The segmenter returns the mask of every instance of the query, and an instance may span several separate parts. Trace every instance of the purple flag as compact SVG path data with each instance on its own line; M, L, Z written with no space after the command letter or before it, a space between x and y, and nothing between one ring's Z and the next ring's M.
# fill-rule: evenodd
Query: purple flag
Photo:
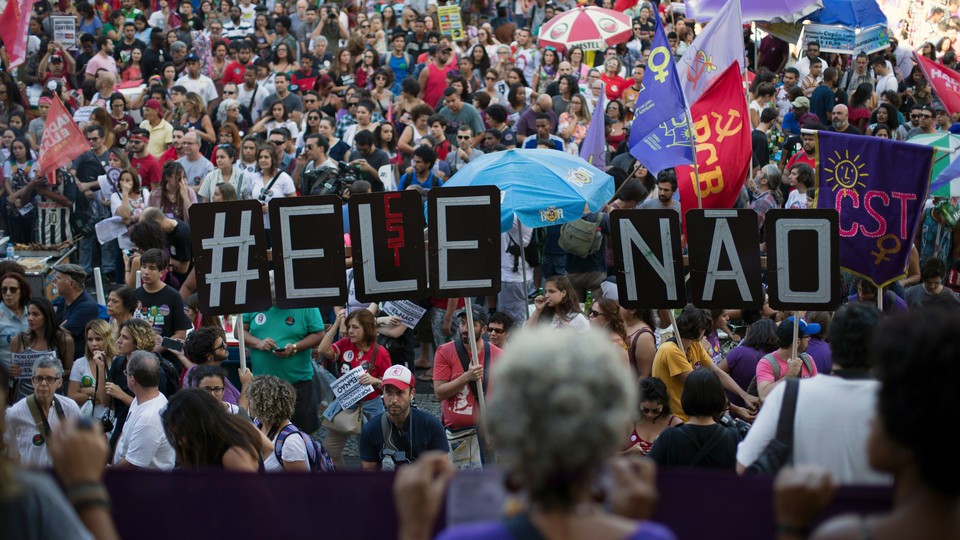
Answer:
M932 147L877 138L818 131L817 208L837 209L840 222L840 264L843 269L868 279L878 286L884 286L903 277L928 190L934 151Z
M601 170L605 168L606 141L605 140L605 88L602 87L599 97L594 109L593 121L591 122L586 134L581 143L580 152L580 157L595 167Z
M662 170L676 165L693 163L693 154L690 145L690 132L686 119L687 107L671 49L658 14L654 10L655 34L635 109L635 118L630 131L629 150L654 176Z

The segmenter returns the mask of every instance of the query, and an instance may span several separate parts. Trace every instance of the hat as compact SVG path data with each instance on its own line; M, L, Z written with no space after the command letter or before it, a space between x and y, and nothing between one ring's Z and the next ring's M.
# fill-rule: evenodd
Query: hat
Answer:
M398 364L391 367L386 370L382 378L382 386L388 385L392 385L401 390L404 390L415 386L415 382L413 374L407 367Z
M199 62L199 56L195 53L191 52L185 57L185 61L187 62L194 61Z
M816 323L806 323L803 319L799 319L798 336L812 336L820 333L821 329L820 325ZM780 324L777 329L777 335L785 340L792 337L794 317L789 317Z
M439 53L452 51L452 48L448 45L442 45L438 47L437 52Z
M153 109L157 111L162 111L162 106L158 100L151 98L146 101L145 106L147 108Z
M801 108L810 108L810 102L808 98L804 96L800 96L791 103L793 107Z
M53 270L69 276L81 284L85 282L87 274L81 266L75 264L66 263L53 266Z
M472 311L474 322L479 322L483 325L487 325L489 321L489 316L487 310L476 305L472 305ZM466 317L466 308L462 308L454 313L454 318L458 320Z

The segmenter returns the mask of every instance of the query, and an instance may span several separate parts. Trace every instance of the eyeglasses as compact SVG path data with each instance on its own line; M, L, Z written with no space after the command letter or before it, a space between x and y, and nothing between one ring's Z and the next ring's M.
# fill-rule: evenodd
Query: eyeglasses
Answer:
M917 116L920 118L923 119L932 119L935 117L931 114L922 114Z
M491 81L495 81L496 79L496 77L495 77L487 76L489 77L484 77L485 80Z
M0 290L3 294L10 293L15 293L19 292L20 288L18 287L2 287Z
M468 140L472 138L471 136L467 135L457 135L457 139L460 140Z
M591 310L589 313L589 317L592 318L594 318L602 316L602 313L599 312L594 310Z
M303 101L306 103L315 103L319 100L315 99L308 99Z
M52 386L57 381L61 379L57 377L34 376L32 379L33 383L38 386L45 383Z
M640 412L645 415L658 415L662 414L663 410L663 407L658 408L654 409L649 408L641 407Z
M502 328L490 327L488 327L488 333L493 334L505 334L506 330Z
M348 102L348 107L353 107L357 106L359 102Z
M95 142L101 140L100 137L87 137L87 140L90 142Z
M222 394L224 391L224 387L220 386L214 387L207 387L201 386L200 388L212 394Z

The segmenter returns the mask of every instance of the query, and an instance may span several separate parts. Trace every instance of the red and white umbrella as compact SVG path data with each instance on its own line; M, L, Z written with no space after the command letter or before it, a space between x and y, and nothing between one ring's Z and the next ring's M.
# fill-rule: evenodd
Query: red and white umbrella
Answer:
M578 46L585 50L602 50L609 46L630 40L632 28L630 17L622 13L593 6L575 8L557 15L541 26L538 43L541 47L552 46L561 51L565 51L574 46Z

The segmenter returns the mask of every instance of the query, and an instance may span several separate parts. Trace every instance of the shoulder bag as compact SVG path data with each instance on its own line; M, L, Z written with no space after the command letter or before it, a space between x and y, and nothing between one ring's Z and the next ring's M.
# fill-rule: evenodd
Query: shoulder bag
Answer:
M769 442L755 462L746 468L746 473L751 475L764 474L774 474L784 466L793 462L793 447L794 425L799 386L799 380L791 377L785 380L786 386L777 425L775 438Z

